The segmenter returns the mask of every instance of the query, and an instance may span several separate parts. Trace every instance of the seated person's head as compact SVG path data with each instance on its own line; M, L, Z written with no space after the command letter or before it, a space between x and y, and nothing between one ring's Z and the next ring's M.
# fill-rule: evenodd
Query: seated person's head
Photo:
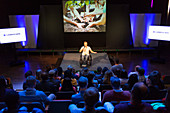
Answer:
M120 74L120 78L124 79L128 79L128 75L126 70L122 69L121 73Z
M50 65L46 65L46 67L45 72L49 72L51 70L51 66Z
M81 76L79 79L78 83L81 89L87 88L88 83L88 79L85 77Z
M36 71L36 77L39 81L41 79L41 75L42 71L43 70L39 69Z
M133 101L137 102L141 102L141 100L145 98L147 96L148 90L146 85L142 82L137 82L139 83L135 83L133 87L132 86L131 94Z
M107 70L110 70L106 67L105 66L102 70L102 74L104 75Z
M155 71L151 72L146 80L146 83L149 85L158 85L160 80L159 76L159 72L158 71Z
M120 78L121 74L121 70L119 69L115 69L117 70L113 70L111 71L115 74L114 75Z
M33 75L32 70L31 72L30 70L25 73L25 78L27 78L29 76Z
M73 91L73 87L71 81L71 79L69 78L65 78L63 82L61 90L64 91Z
M112 89L119 89L120 87L120 79L117 77L111 77L110 79L112 87L114 88Z
M34 88L36 85L36 80L35 76L28 76L26 80L27 87L30 88Z
M87 69L86 67L82 69L81 74L82 76L87 77L88 75L88 71L89 73L88 67Z
M55 73L57 73L53 70L50 70L49 73L49 78L51 78L55 77Z
M95 75L96 74L92 71L89 71L87 78L88 78L88 81L92 81Z
M98 89L94 87L89 87L91 88L86 89L84 93L84 99L86 108L94 108L95 104L99 101L99 93Z
M128 81L129 87L132 88L134 84L138 82L138 75L136 74L131 74Z
M102 70L103 69L99 66L98 68L97 66L97 74L101 74Z
M145 72L144 68L140 67L137 69L137 71L139 74L139 76L143 76L145 73Z
M72 74L70 70L66 70L64 73L64 78L70 78L71 79L72 78Z
M72 73L73 68L70 64L67 68L68 71L69 69Z
M44 81L48 80L49 75L48 74L47 72L42 72L41 77L42 80Z
M63 71L62 67L57 67L58 72L58 76L61 76L63 72Z
M58 69L56 68L52 69L55 71L55 78L58 74Z
M139 71L138 70L141 66L140 65L136 65L135 67L135 71Z
M8 108L8 110L17 110L17 109L19 105L19 96L18 92L14 91L7 91L5 97L5 102Z
M112 71L108 70L105 72L104 79L104 81L108 81L108 84L110 84L110 79L113 75Z

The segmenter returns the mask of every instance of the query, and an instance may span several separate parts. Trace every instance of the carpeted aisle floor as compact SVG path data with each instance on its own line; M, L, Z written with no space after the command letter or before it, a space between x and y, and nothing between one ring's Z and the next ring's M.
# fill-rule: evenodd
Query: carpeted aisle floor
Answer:
M100 66L103 68L103 67L107 67L110 68L111 66L111 64L108 57L107 53L98 53L96 54L91 54L92 56L92 66L89 67L89 70L96 70L97 67ZM82 53L66 53L64 56L63 60L60 66L62 67L64 71L67 69L68 65L70 65L76 69L77 70L81 70L79 63L80 58L80 54Z

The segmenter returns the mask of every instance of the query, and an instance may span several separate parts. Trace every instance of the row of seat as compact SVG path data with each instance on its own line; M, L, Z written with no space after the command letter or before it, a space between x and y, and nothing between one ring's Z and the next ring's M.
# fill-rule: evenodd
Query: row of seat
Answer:
M28 112L32 111L33 108L39 108L43 110L44 112L51 113L66 113L70 112L68 110L68 106L72 103L71 100L54 100L50 102L49 107L48 105L45 109L44 106L39 102L22 102L20 103L20 107L24 106L28 108ZM158 102L162 103L162 100L142 100L142 102L151 103L149 104ZM131 101L111 101L111 102L114 106L120 103L128 103ZM77 104L77 105L79 108L83 108L85 104L85 103L86 102L82 101ZM4 108L5 106L6 108L5 102L0 102L0 109ZM102 105L103 104L99 103L95 106L97 107Z

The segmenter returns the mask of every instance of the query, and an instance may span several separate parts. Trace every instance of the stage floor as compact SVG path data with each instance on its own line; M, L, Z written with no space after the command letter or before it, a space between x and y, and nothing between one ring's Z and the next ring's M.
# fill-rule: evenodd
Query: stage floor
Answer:
M66 53L64 56L64 57L60 66L62 67L64 71L67 69L68 65L70 65L76 69L76 70L80 70L83 68L80 68L79 62L81 53ZM110 68L111 66L111 64L108 57L107 53L98 53L96 54L91 54L92 56L92 64L89 68L89 70L96 70L97 67L100 66L103 68L103 67L107 67Z

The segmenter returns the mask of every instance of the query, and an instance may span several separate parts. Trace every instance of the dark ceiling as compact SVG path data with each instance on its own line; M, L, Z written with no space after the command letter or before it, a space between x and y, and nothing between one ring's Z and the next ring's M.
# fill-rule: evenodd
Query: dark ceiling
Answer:
M3 3L3 6L1 6L6 8L4 9L7 9L8 14L38 14L39 12L40 5L49 5L62 4L62 0L0 0L0 7ZM153 0L154 2L153 8L150 8L151 2L151 0L107 0L107 3L110 4L129 4L130 8L130 12L133 13L156 13L161 13L166 11L167 7L168 0Z
M62 4L62 0L0 0L0 28L9 27L9 20L8 15L28 15L39 14L40 12L40 5L51 5ZM153 0L153 8L149 7L151 6L151 0L107 0L107 4L129 4L129 12L132 13L161 13L162 15L162 23L165 23L166 21L167 10L168 4L168 0Z

